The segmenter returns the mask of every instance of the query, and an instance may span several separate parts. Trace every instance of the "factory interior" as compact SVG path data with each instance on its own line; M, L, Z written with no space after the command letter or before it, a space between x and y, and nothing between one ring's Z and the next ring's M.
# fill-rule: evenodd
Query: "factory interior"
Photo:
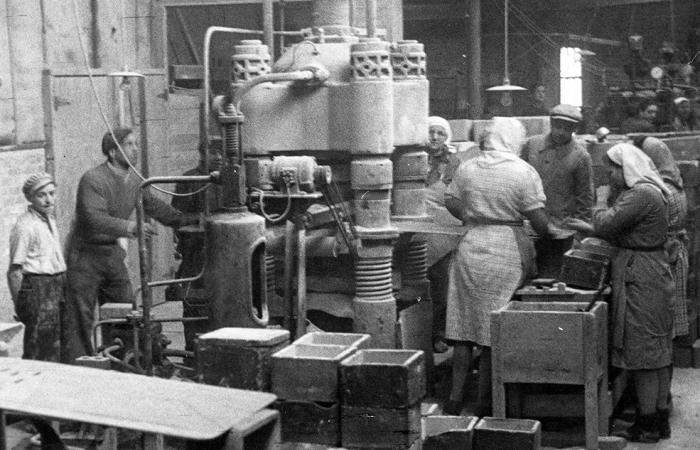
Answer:
M49 449L239 450L402 449L549 450L700 449L700 0L0 0L0 203L0 264L9 269L0 285L0 450Z

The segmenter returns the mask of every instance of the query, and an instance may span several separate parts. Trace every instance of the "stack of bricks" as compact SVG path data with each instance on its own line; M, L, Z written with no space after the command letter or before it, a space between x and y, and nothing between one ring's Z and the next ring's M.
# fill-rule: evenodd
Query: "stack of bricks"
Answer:
M700 148L696 148L697 154L692 154L693 160L683 160L677 161L682 176L688 204L688 213L686 227L689 243L688 247L690 264L690 268L688 276L688 309L689 335L677 337L674 341L674 367L691 367L700 368L700 341L698 341L698 311L700 311L700 289L698 289L700 280L700 218L700 164L697 158L700 158ZM685 153L677 155L674 151L674 157L688 157Z
M289 346L272 355L271 374L271 389L280 399L274 405L280 411L282 426L282 441L322 445L328 447L340 446L341 438L339 369L341 361L353 355L358 349L368 347L371 337L367 334L343 333L308 333L295 341Z
M421 444L421 401L426 392L425 357L423 351L409 350L361 350L351 357L343 361L340 366L340 376L342 388L341 423L342 431L342 447L350 449L362 448L385 449L402 449L419 448Z

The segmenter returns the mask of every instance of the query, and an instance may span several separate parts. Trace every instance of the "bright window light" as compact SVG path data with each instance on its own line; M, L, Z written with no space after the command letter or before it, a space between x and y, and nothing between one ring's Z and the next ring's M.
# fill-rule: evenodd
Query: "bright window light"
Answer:
M561 103L570 104L576 106L582 106L582 68L581 57L579 48L565 47L560 49L560 93Z

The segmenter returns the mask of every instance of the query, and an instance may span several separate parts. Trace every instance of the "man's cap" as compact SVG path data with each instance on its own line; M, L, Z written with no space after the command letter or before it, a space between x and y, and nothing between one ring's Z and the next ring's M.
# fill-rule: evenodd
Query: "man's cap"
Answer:
M674 104L675 105L677 106L684 102L689 102L689 99L685 97L678 97L673 100Z
M30 200L33 195L38 191L49 184L55 184L52 176L45 172L39 172L29 176L23 185L22 190L26 198Z
M580 112L578 107L572 105L564 104L559 104L550 110L550 118L553 119L565 121L573 123L578 123L582 121L582 116Z

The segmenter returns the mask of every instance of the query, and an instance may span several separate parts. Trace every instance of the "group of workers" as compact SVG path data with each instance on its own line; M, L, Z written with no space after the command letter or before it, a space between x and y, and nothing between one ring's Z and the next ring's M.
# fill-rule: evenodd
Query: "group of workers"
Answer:
M679 171L667 146L657 138L640 136L631 143L614 144L605 155L610 184L594 190L591 156L573 135L582 115L574 105L558 105L550 111L551 132L526 140L524 127L516 118L494 117L477 144L460 153L452 146L449 122L436 116L429 119L428 211L438 223L466 226L467 231L452 244L429 247L429 275L435 308L435 351L454 346L451 392L443 409L448 415L462 412L465 384L476 348L479 352L478 416L491 414L490 313L510 302L516 289L535 276L556 278L564 254L576 237L595 236L605 239L618 249L612 262L611 365L632 372L639 411L636 422L625 433L631 441L654 442L670 436L669 405L673 338L688 333L685 286L689 264L683 225L688 208ZM132 166L139 152L136 134L129 128L117 128L103 135L102 151L107 160L82 175L77 191L74 223L68 237L65 260L54 218L55 180L47 173L30 175L22 189L30 205L11 230L8 281L18 319L25 324L24 358L72 363L78 356L94 354L92 332L96 303L133 302L134 294L125 263L125 250L122 240L137 237L137 223L129 218L135 209L141 181ZM175 228L199 223L204 204L197 185L181 185L171 205L156 198L148 189L143 192L144 211L162 224ZM178 232L178 248L185 257L177 277L194 277L202 270L202 235ZM185 175L202 175L221 166L221 141L200 147L200 165ZM185 305L184 316L200 316L202 304ZM155 228L144 222L143 233L151 237ZM191 343L196 329L185 327ZM175 299L186 300L188 295L175 292ZM204 148L212 150L208 161Z
M604 155L609 183L594 189L591 156L573 134L582 117L577 107L559 104L550 111L551 133L526 139L523 125L514 118L494 117L479 140L480 150L455 163L437 190L430 182L427 190L442 194L445 209L467 229L450 256L446 278L431 278L432 283L445 284L446 314L444 338L436 331L434 350L440 352L445 343L454 346L451 391L443 407L444 414L460 414L463 408L465 384L476 350L480 352L478 367L479 377L476 416L491 414L490 313L511 301L516 290L534 276L556 278L562 265L562 254L583 237L594 236L606 240L616 248L611 264L611 363L614 368L627 371L634 385L638 413L634 424L622 433L631 442L653 442L670 437L669 410L673 338L688 333L686 286L689 262L683 225L688 208L679 171L668 147L661 140L641 135L633 141L613 145ZM438 117L429 119L430 136L445 136L440 147L432 142L428 148L432 160L455 152L449 142L450 126ZM433 287L433 301L437 303L444 299L434 295L441 290ZM529 229L536 231L535 239Z
M689 99L685 97L678 97L673 100L672 118L669 126L664 129L659 129L657 122L657 116L659 112L659 106L653 99L645 99L635 105L635 109L620 125L620 134L637 133L651 133L659 131L674 131L679 132L696 131L700 131L700 117L697 117L696 113Z
M135 295L126 265L126 240L137 238L137 222L130 218L137 204L141 181L133 167L138 158L139 149L136 134L129 128L116 128L103 136L101 148L106 160L101 164L85 172L80 179L76 195L76 208L72 228L67 236L64 254L54 216L56 184L51 175L42 172L31 175L24 184L22 190L29 203L27 211L19 217L10 234L10 263L8 281L17 319L25 324L23 358L68 363L74 363L77 357L95 354L92 339L96 305L110 302L133 303ZM182 212L157 198L148 190L143 190L144 211L165 226L176 227L199 223L199 214ZM155 233L154 226L145 222L142 231L148 239Z

